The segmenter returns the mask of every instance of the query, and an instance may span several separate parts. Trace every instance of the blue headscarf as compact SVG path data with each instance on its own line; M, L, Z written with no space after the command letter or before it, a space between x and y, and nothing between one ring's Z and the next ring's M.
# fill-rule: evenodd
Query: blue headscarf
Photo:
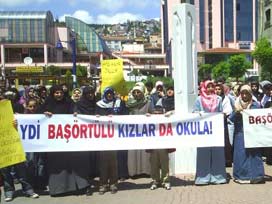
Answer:
M102 98L101 100L97 102L97 105L102 108L114 108L114 106L116 99L114 89L110 87L106 87L108 88L105 88L103 93ZM107 96L110 92L113 96L113 100L110 100L110 102L107 98Z
M108 103L112 102L116 100L115 95L114 89L112 87L109 87L105 88L105 89L103 93L102 98L102 99L104 103ZM108 93L109 94L112 94L113 96L113 100L109 101L107 98Z
M120 114L122 111L121 102L120 98L116 98L114 90L112 87L106 87L104 91L101 100L97 102L97 105L102 108L112 109L111 110L112 114ZM113 99L109 101L107 98L107 96L110 92L113 96Z

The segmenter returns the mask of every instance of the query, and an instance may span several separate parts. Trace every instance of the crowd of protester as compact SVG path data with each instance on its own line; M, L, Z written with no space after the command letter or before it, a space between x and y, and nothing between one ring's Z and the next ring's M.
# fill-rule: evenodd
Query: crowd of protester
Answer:
M137 178L141 176L150 176L152 180L150 189L154 190L161 186L167 190L172 189L169 174L169 159L168 154L175 151L175 149L157 149L153 150L127 150L105 151L73 152L59 152L27 153L27 162L0 169L3 182L4 195L6 202L13 200L15 191L14 180L20 183L26 196L33 198L39 198L38 192L48 190L51 196L61 196L81 193L82 194L91 195L93 190L91 186L94 179L99 178L98 191L101 195L108 191L114 194L118 191L118 180L123 181L130 177ZM224 112L224 129L225 147L207 147L197 148L197 159L195 185L222 184L227 183L229 179L226 173L226 167L233 166L233 178L235 182L252 184L265 182L264 173L263 158L266 157L266 163L272 165L272 150L268 148L264 149L256 148L246 149L244 145L244 132L241 112L245 109L272 108L272 83L268 81L244 83L237 83L228 87L223 79L216 80L206 80L200 83L198 96L193 107L193 112L201 113ZM55 114L118 115L133 115L164 114L169 117L174 111L174 86L165 86L163 82L156 81L154 88L152 82L137 82L128 94L128 99L124 102L111 87L106 87L101 96L93 86L87 86L76 88L70 92L66 84L52 86L49 90L40 85L33 87L28 83L24 83L24 89L20 91L13 87L6 90L0 90L0 100L7 99L11 101L14 113L19 114L44 114L49 117Z

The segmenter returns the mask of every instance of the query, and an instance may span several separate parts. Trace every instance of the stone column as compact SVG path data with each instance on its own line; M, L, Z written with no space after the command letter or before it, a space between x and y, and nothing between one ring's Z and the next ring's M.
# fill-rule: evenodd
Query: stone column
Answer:
M185 3L181 4L178 4L174 9L172 18L173 22L173 30L172 53L173 74L174 78L175 104L175 114L182 116L192 112L192 108L198 93L197 65L196 43L196 26L195 7L190 4ZM172 155L170 166L173 171L173 174L191 173L195 173L196 169L196 147L190 147L184 148L177 149L173 157Z

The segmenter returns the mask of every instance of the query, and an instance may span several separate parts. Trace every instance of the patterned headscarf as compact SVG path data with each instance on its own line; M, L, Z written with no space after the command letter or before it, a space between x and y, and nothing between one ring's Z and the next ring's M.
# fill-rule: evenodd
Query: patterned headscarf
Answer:
M210 80L206 80L200 84L200 92L201 102L204 109L209 110L209 112L215 112L215 111L217 107L218 102L218 98L214 91L212 93L208 93L207 86L210 84L214 85L214 82Z

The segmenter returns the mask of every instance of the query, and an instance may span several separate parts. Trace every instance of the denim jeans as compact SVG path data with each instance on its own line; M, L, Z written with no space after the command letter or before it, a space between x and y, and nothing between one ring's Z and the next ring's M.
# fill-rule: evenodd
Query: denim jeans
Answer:
M13 178L11 174L11 169L13 168L16 173L16 176L22 187L23 192L27 195L30 195L34 193L32 186L29 184L26 178L26 168L25 163L21 163L8 167L2 168L1 171L3 177L4 183L4 193L5 197L13 197L15 190L13 179Z

